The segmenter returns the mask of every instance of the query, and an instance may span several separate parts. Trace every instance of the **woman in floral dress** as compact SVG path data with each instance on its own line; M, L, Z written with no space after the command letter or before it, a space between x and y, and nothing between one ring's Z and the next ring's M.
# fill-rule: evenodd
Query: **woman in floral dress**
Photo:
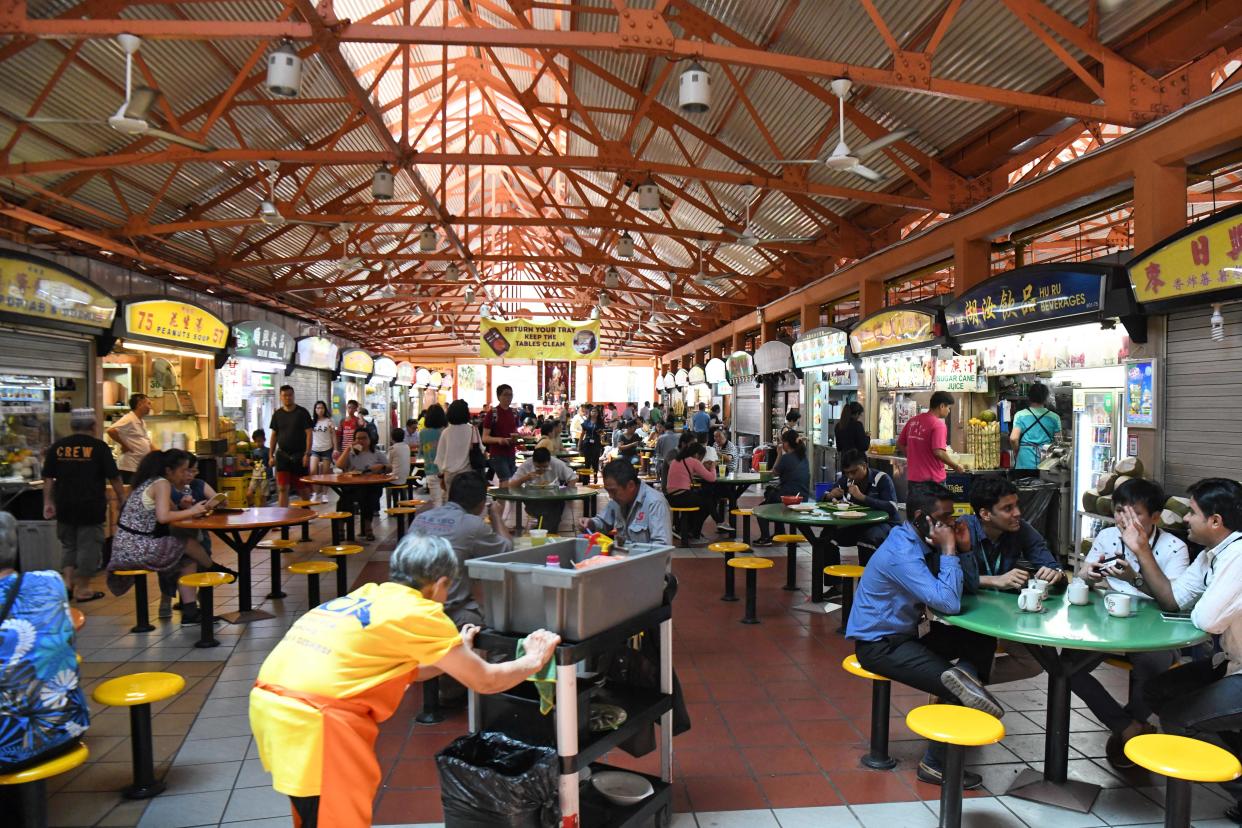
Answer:
M0 513L0 712L0 774L43 761L74 747L89 725L88 709L80 684L66 590L58 572L47 570L16 573L16 521L10 513Z
M171 534L169 524L201 516L206 512L206 503L197 503L186 509L174 509L172 493L184 490L194 476L188 452L178 449L151 452L144 458L135 474L132 490L118 519L112 554L108 567L108 587L116 595L121 595L132 586L132 579L114 574L120 570L143 569L159 572L193 573L198 565L207 570L230 571L214 564L197 539ZM182 624L198 624L199 620L195 589L179 585L181 602Z

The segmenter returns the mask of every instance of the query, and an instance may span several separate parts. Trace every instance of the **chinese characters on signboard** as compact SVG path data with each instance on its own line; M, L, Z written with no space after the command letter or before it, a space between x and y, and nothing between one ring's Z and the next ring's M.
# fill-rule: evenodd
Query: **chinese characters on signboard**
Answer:
M1242 287L1242 207L1236 207L1195 224L1181 234L1161 244L1130 263L1127 268L1136 299L1141 303L1158 302Z
M126 334L148 339L177 343L211 349L223 349L227 343L229 332L228 326L215 316L203 308L173 300L158 299L137 301L126 304L124 317Z
M979 332L995 331L1036 322L1059 320L1100 312L1102 306L1106 275L1104 270L1098 272L1041 268L1037 266L1019 269L989 280L966 292L945 309L946 326L950 335L957 336Z
M233 332L236 343L233 356L288 363L293 351L293 338L289 333L278 327L265 322L250 321L233 324Z
M934 369L934 389L941 391L966 392L974 392L977 388L977 361L973 355L954 355L948 358L936 358Z

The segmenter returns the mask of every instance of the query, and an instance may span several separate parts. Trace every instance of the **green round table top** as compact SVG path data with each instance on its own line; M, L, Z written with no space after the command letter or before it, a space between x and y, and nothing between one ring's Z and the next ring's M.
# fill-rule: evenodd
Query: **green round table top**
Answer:
M889 515L881 510L853 510L866 512L863 518L840 518L835 511L798 511L789 509L782 504L763 504L754 507L753 516L771 521L799 525L822 526L853 526L883 523L889 519Z
M514 489L506 488L490 488L488 494L496 500L525 501L564 501L578 499L587 499L596 495L597 491L589 489L580 489L573 487L558 487L552 488L523 486Z
M1065 648L1118 653L1169 650L1192 645L1207 639L1208 635L1194 626L1189 620L1164 620L1155 601L1137 600L1138 612L1128 617L1113 617L1106 612L1103 595L1093 590L1087 605L1071 605L1063 594L1050 594L1044 601L1044 610L1038 613L1023 612L1017 609L1017 594L983 589L978 594L962 596L962 613L952 616L941 616L941 620L949 624L1003 639L1030 644Z
M734 474L721 476L717 476L716 482L730 484L755 484L763 481L759 473L749 473L747 474Z

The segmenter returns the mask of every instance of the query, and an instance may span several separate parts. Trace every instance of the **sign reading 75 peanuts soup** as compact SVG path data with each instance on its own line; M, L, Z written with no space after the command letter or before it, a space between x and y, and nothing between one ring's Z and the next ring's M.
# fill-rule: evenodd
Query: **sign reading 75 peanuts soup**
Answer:
M191 304L174 300L153 299L128 302L124 305L125 335L143 339L187 345L200 348L216 350L223 349L228 342L229 326L209 311Z

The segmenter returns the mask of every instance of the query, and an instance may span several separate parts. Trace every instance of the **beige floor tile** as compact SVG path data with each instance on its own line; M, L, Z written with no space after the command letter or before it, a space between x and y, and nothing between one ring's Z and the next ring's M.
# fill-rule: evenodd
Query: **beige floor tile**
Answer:
M112 810L121 800L119 793L81 793L63 792L49 799L48 828L80 828L84 826L92 826Z

